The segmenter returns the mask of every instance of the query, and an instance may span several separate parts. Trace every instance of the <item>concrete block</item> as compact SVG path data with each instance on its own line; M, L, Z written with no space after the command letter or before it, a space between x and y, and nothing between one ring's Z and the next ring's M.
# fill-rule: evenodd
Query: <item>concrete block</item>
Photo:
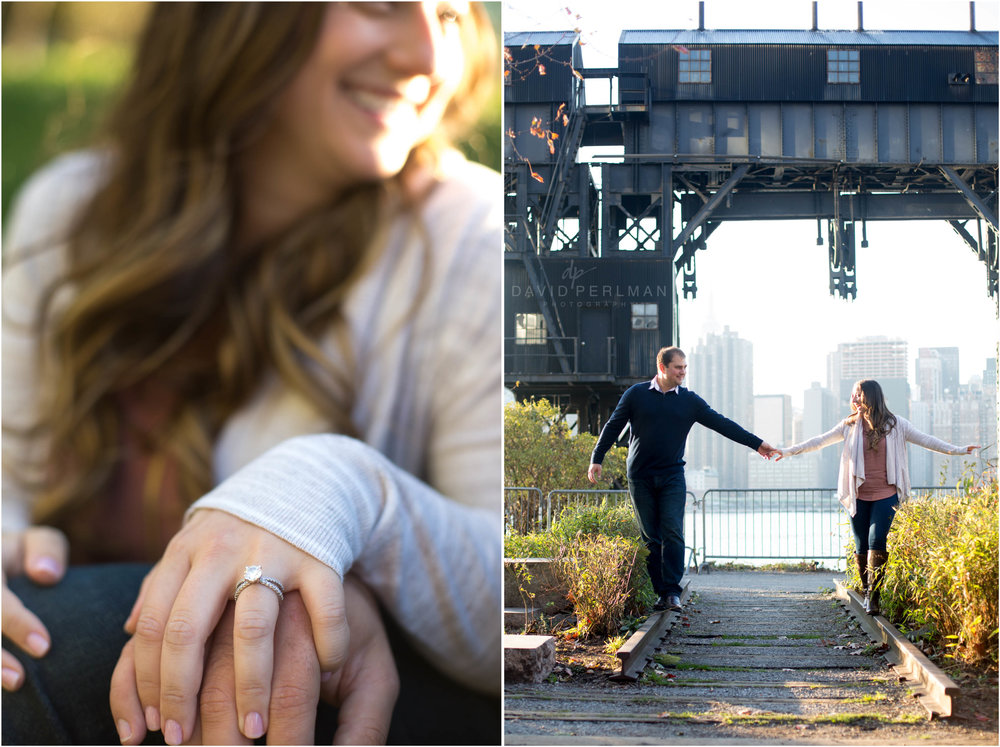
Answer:
M503 635L504 655L505 681L511 683L541 683L551 674L555 664L555 638L551 636L533 635Z
M517 558L504 560L504 604L508 607L532 607L549 616L572 607L566 596L565 590L560 588L553 570L554 561L547 558ZM530 580L525 578L530 575Z

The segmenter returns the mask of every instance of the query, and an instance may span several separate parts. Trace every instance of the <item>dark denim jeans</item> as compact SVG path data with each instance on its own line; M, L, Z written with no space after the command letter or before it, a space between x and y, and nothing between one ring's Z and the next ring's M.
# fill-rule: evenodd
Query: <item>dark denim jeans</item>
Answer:
M898 495L875 501L856 501L856 514L850 518L855 542L855 552L864 553L870 550L885 552L887 548L887 537L897 508L899 504Z
M71 568L62 582L51 588L39 587L23 578L11 579L10 588L46 624L52 639L52 648L44 658L32 659L3 638L3 647L16 655L26 668L27 680L17 693L2 692L2 744L120 744L109 707L110 677L127 638L122 627L149 566L111 564ZM404 632L387 616L383 616L402 685L390 728L389 744L500 744L502 721L500 698L471 692L437 671L408 645ZM321 703L316 725L316 744L331 744L336 723L336 710ZM160 732L149 735L145 744L164 744Z
M654 591L659 595L680 594L682 590L681 581L684 571L684 515L686 496L686 486L683 471L644 478L631 477L629 481L629 489L639 523L642 538L648 550L647 567Z

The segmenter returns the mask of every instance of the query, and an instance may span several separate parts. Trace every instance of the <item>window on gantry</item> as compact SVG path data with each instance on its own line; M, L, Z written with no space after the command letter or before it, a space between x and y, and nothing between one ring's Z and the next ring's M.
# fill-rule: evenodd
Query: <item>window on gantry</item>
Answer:
M547 333L543 316L539 313L519 313L515 315L515 344L524 345L545 344Z
M631 303L632 315L632 330L653 330L658 329L658 305L655 303Z
M860 82L860 61L859 50L845 49L829 49L827 53L827 82L835 84L856 84Z
M711 83L711 50L701 49L693 49L679 52L678 71L678 83Z

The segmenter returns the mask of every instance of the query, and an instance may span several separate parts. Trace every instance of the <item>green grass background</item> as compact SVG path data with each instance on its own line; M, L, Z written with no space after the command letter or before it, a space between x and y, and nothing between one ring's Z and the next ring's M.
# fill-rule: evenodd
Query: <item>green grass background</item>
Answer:
M72 3L67 5L77 19L75 25L61 30L68 38L53 40L44 39L4 41L0 63L2 86L0 94L0 146L2 154L2 178L0 182L0 212L4 221L18 190L31 173L60 153L87 145L129 69L132 42L89 32L89 25L97 22L95 16L84 14L93 5L92 14L102 12L106 3ZM501 167L501 107L499 90L474 131L459 146L469 158L479 161L499 171ZM486 3L495 25L499 29L499 2Z

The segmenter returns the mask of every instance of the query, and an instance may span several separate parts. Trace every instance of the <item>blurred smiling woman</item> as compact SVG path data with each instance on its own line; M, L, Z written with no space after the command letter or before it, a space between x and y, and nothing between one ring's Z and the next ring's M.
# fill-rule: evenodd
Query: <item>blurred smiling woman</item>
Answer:
M352 702L378 702L357 721L385 731L397 683L395 672L411 647L446 674L434 692L449 693L448 680L484 694L468 711L498 717L465 738L499 740L500 448L499 261L502 225L499 175L466 161L448 145L494 91L495 35L477 3L165 3L154 7L137 51L134 75L115 110L101 148L65 155L36 175L24 189L8 228L3 292L4 500L4 688L22 692L4 697L4 742L99 740L80 722L78 673L109 672L126 641L85 612L95 606L134 633L115 671L111 714L83 711L126 743L140 742L147 729L163 731L166 742L312 737L312 729L269 705L285 676L311 683L298 688L314 706L319 693L342 708L339 738L351 738ZM203 678L223 681L235 693L224 719L198 710ZM422 733L396 708L395 739L441 742L449 736L424 713ZM157 560L130 615L143 569L104 567L66 571L67 563ZM300 640L311 631L312 664L292 667L283 662L282 635ZM203 664L205 645L222 647L229 636L229 676ZM263 567L238 597L227 604L246 567ZM388 651L375 600L387 611L394 657ZM46 650L71 633L85 651ZM368 691L357 672L375 670L382 688ZM402 707L410 686L402 668ZM39 718L53 729L40 738Z

